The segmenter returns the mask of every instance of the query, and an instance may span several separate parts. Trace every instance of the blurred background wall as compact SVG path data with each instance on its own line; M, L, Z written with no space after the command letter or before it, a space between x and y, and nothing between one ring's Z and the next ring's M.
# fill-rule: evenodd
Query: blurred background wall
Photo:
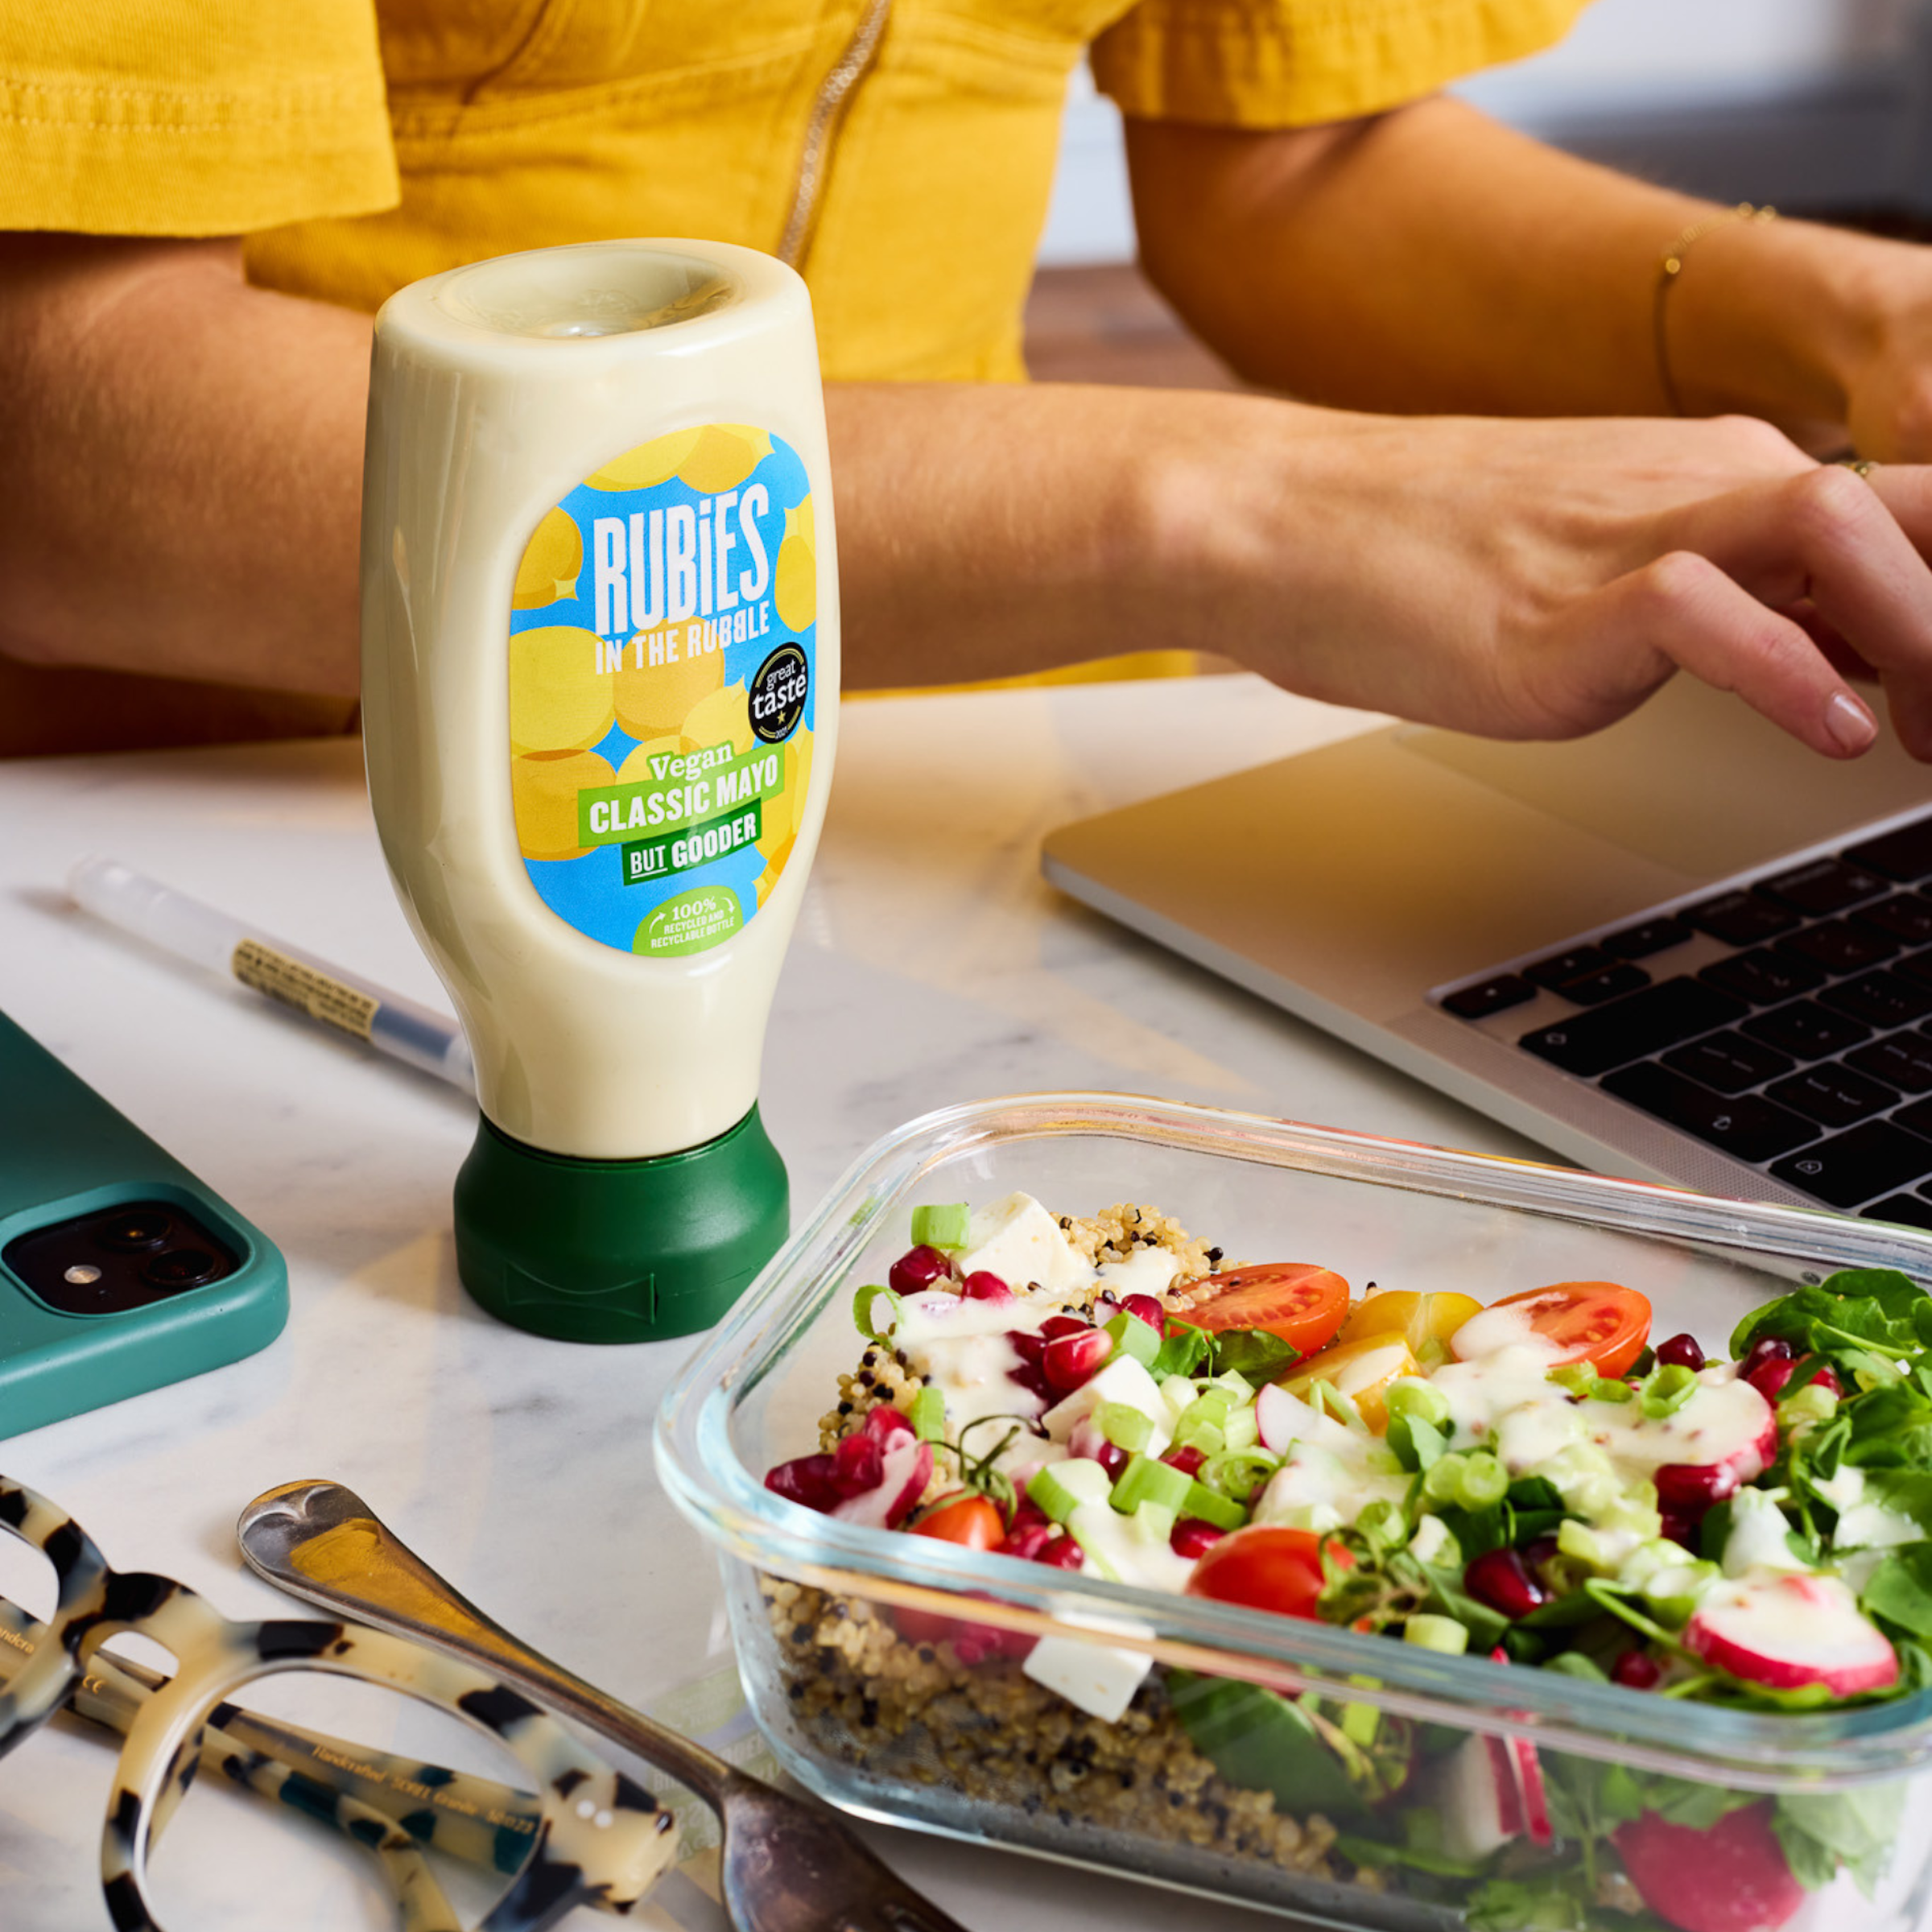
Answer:
M1476 78L1457 91L1521 130L1591 157L1722 200L1768 202L1794 212L1886 210L1932 217L1932 5L1926 0L1596 0L1566 43L1542 56ZM1068 103L1059 182L1039 258L1044 266L1125 262L1133 258L1132 229L1117 115L1081 72Z

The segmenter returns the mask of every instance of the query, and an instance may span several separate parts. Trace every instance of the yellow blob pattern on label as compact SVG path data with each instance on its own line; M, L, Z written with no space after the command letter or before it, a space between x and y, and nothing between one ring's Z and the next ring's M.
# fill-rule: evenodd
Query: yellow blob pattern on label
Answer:
M816 567L815 517L810 497L786 513L786 530L775 564L775 604L781 621L794 630L804 630L816 620Z
M650 667L647 646L646 667L637 667L638 652L634 645L625 654L625 667L613 679L616 719L628 735L640 740L677 733L694 705L723 688L724 652L720 650L680 654L677 661Z
M742 425L711 425L703 429L692 451L680 462L676 473L680 480L696 489L713 494L739 486L773 450L768 433Z
M512 802L521 852L526 858L551 861L579 857L577 799L580 789L613 783L614 776L609 762L593 753L582 750L526 753L513 758L511 767Z
M704 431L694 427L657 438L625 453L588 478L588 486L596 490L626 492L661 485L678 473L679 467L696 448Z
M559 600L574 598L583 564L582 539L575 521L560 506L552 508L540 522L526 549L516 575L512 600L513 609L525 610L541 608Z
M716 691L692 707L682 723L681 735L687 751L728 742L738 752L749 752L757 741L749 719L748 696L742 683Z
M514 633L510 638L510 733L514 753L584 749L597 743L607 733L613 720L613 675L597 671L601 641L591 630L556 625Z

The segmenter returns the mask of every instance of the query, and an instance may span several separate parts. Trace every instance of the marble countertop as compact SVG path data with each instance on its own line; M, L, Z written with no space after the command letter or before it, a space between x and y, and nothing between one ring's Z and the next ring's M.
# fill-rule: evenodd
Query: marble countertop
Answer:
M729 1651L712 1560L657 1484L648 1438L656 1400L691 1344L601 1349L543 1341L497 1325L466 1301L452 1264L449 1189L474 1128L468 1099L93 923L67 905L60 881L75 857L106 852L329 959L447 1009L390 892L351 741L0 764L0 1006L273 1236L288 1260L294 1313L279 1341L240 1364L5 1441L0 1467L71 1510L119 1567L181 1578L235 1618L287 1614L287 1602L241 1570L232 1529L242 1505L275 1483L324 1475L345 1481L497 1620L587 1678L639 1704L720 1669ZM1003 1092L1079 1088L1156 1093L1506 1154L1533 1152L1512 1134L1058 896L1038 876L1039 839L1057 824L1340 737L1381 721L1293 699L1245 675L1174 683L1075 686L849 703L828 823L771 1018L762 1107L803 1208L875 1137L937 1105ZM94 1876L110 1755L99 1740L53 1727L0 1766L0 1917L10 1932L97 1932L109 1923ZM1171 1895L989 1850L880 1830L881 1847L973 1932L1136 1932L1172 1922ZM1189 1932L1234 1932L1265 1922L1235 1908L1190 1907ZM722 1922L695 1891L659 1921L704 1932ZM279 1908L278 1932L312 1922Z

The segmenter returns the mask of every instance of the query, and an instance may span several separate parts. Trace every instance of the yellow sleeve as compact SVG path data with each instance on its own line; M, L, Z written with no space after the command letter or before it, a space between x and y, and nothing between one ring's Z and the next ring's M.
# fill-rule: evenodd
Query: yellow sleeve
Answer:
M1094 43L1091 58L1097 85L1130 116L1257 129L1309 125L1360 117L1421 97L1467 74L1536 52L1563 38L1587 0L1143 0Z
M0 229L190 237L241 233L306 218L360 213L394 206L400 196L371 0L27 0L0 6Z

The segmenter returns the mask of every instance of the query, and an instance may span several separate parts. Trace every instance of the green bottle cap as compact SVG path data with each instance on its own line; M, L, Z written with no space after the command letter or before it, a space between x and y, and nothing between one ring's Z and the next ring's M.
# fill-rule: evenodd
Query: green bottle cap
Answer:
M639 1342L683 1335L719 1321L782 1243L788 1230L788 1186L784 1164L766 1133L756 1105L730 1129L702 1146L662 1156L617 1162L577 1158L538 1149L510 1138L485 1117L455 1183L455 1232L459 1278L485 1310L510 1324L555 1339L599 1343Z

